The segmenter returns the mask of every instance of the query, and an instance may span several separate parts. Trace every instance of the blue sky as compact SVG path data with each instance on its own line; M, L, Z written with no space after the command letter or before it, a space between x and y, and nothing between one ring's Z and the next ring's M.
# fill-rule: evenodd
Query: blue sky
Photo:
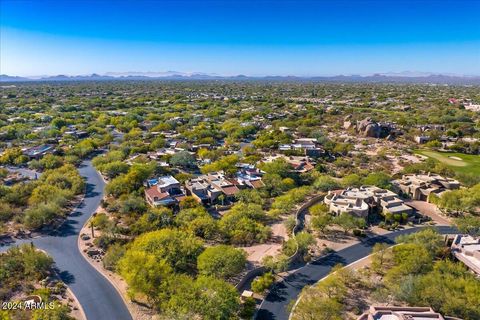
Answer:
M380 72L418 71L480 75L480 0L324 0L257 1L251 0L195 1L191 0L165 1L134 1L82 0L46 1L0 0L0 73L15 75L80 74L137 71L163 71L202 72L229 75L237 74L256 75L301 75L368 74Z

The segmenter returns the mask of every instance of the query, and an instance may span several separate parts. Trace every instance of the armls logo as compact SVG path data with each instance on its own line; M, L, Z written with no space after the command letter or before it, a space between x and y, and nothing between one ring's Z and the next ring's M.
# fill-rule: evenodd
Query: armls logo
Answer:
M7 302L1 302L1 310L24 310L47 309L55 309L55 302L49 302L47 303L42 301L41 297L37 295L32 295L27 297L23 301Z
M23 309L29 310L40 309L53 309L55 305L54 306L54 302L48 302L50 303L43 302L41 297L37 295L32 295L25 298L25 299L23 303Z

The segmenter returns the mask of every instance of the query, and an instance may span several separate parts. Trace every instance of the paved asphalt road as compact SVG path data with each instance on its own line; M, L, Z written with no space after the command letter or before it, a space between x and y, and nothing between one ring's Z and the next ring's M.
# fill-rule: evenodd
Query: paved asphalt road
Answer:
M103 320L107 319L124 320L132 320L131 316L124 302L113 286L85 260L79 251L77 243L80 230L87 220L96 210L102 198L105 184L89 160L83 162L79 170L80 174L86 179L87 187L85 199L62 226L57 230L46 235L34 239L20 240L15 243L19 244L23 242L32 242L38 247L44 250L53 257L62 279L71 289L78 299L84 310L88 320ZM0 247L0 251L5 251L8 246Z
M369 255L375 243L382 242L393 244L396 237L402 234L409 234L423 229L425 227L417 227L398 231L383 236L379 236L367 239L360 243L331 254L317 260L298 269L289 275L281 282L275 285L263 302L256 316L256 320L267 320L271 319L280 320L287 320L289 316L287 309L289 302L297 299L303 287L308 285L312 285L329 274L332 267L339 263L347 265ZM441 234L456 233L454 228L446 226L435 227Z

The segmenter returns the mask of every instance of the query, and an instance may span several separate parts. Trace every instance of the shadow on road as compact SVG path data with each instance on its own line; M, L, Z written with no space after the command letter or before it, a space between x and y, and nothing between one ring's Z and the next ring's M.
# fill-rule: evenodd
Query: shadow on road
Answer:
M78 234L78 228L76 228L76 225L78 225L78 222L74 220L66 220L58 229L48 232L47 235L55 237L64 237L73 236Z
M390 245L392 245L396 242L390 238L385 236L380 235L371 238L361 239L361 241L360 241L364 246L371 247L378 243L386 243Z
M75 278L69 271L63 270L65 271L59 271L57 268L56 271L60 277L63 282L68 285L69 285L75 282Z
M316 281L312 279L307 275L300 273L296 273L284 279L284 282L288 284L289 286L300 290L306 285L310 285L315 283Z
M346 265L346 261L345 258L341 256L336 253L332 253L329 255L321 258L317 260L312 262L311 265L317 266L320 265L325 266L332 267L338 264Z
M77 217L82 215L83 213L77 210L76 210L70 214L69 217Z
M101 193L94 191L95 187L95 185L88 183L87 183L86 187L85 198L89 198L98 196Z
M267 310L263 309L260 309L257 314L255 318L257 319L266 320L271 320L276 319L275 315L271 312Z

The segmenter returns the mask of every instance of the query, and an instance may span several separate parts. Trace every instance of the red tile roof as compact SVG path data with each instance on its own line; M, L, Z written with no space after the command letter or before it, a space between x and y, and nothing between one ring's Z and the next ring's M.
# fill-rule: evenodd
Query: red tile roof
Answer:
M151 187L145 191L147 197L151 199L153 201L157 201L162 200L171 196L168 193L164 192L163 193L158 190L157 186L153 186ZM154 198L156 197L157 199Z
M254 189L257 189L265 186L265 185L262 180L254 180L250 181L250 183Z
M240 191L238 187L236 186L230 186L226 187L223 187L222 190L226 195L234 195Z

